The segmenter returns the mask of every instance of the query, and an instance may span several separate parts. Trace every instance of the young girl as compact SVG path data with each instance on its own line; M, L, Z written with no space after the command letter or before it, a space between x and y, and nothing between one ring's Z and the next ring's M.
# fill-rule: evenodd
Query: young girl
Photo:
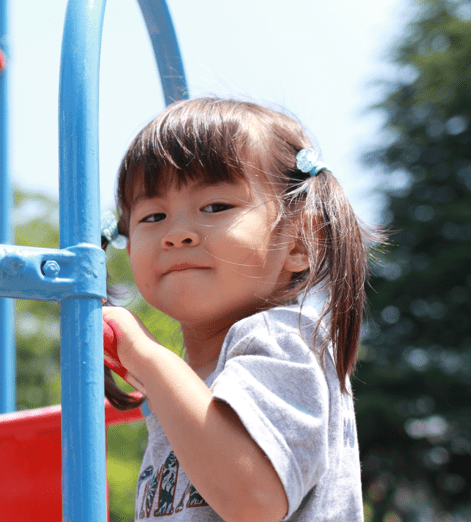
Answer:
M127 248L137 287L148 303L180 322L186 351L185 361L156 341L137 317L123 308L104 308L105 320L115 331L120 362L145 392L153 412L146 419L150 437L137 484L136 520L164 518L186 521L363 521L358 444L349 377L355 368L364 300L364 284L367 271L366 236L329 167L319 162L303 127L291 117L255 104L216 98L202 98L173 104L139 133L125 156L120 169L117 190L120 233L128 238ZM321 314L302 302L315 291L326 298ZM125 408L135 405L133 399L107 392L116 405Z

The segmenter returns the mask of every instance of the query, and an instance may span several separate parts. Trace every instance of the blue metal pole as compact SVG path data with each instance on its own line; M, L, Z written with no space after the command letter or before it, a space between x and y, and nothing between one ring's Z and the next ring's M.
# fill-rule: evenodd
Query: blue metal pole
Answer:
M101 38L106 0L68 0L62 45L59 112L60 174L60 249L83 243L100 245L100 213L98 159L98 126L99 70ZM107 521L105 446L103 355L101 302L99 298L76 298L72 297L61 302L61 345L63 520L73 522L103 522Z
M0 297L0 413L14 412L16 408L16 368L14 310L14 301ZM9 148L9 124L8 101L8 63L5 70L0 73L0 244L10 244L13 238L12 229L12 193L10 175ZM0 50L9 58L8 0L0 0Z
M138 0L150 37L160 76L165 102L166 105L189 97L189 94L184 71L183 63L174 28L168 7L165 0Z

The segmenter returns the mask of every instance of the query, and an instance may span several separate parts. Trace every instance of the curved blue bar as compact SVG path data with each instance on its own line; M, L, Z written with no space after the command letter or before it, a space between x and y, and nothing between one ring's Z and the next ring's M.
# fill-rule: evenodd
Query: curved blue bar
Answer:
M188 89L182 60L176 36L169 11L165 0L138 0L151 40L161 80L166 105L189 97L189 93Z
M60 181L60 249L72 247L82 243L100 246L100 213L98 159L98 124L99 68L103 20L106 0L68 0L62 46L59 105ZM99 298L78 298L72 297L61 302L62 458L63 484L63 521L103 522L107 521L104 406L103 343L101 302Z
M16 408L16 365L15 342L14 309L14 301L0 298L0 413L14 412ZM2 74L0 71L0 244L7 244L12 242L12 193L10 175L9 148L8 75L8 65ZM9 56L9 32L7 0L0 0L0 47L8 58Z

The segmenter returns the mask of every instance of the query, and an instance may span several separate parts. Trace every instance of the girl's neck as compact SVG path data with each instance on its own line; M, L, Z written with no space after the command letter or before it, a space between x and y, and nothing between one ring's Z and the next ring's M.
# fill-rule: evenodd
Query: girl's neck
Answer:
M209 333L204 330L199 330L186 327L182 323L182 330L187 362L192 369L204 380L215 369L224 339L231 325L230 325L219 331Z
M226 318L214 318L213 320L196 324L181 323L184 344L186 352L186 360L189 365L200 377L204 379L215 369L224 340L229 330L235 323L251 314L244 310L244 312L236 311L230 314L230 319ZM268 301L265 305L256 309L251 312L256 313L266 309L270 308ZM212 370L207 374L208 369Z

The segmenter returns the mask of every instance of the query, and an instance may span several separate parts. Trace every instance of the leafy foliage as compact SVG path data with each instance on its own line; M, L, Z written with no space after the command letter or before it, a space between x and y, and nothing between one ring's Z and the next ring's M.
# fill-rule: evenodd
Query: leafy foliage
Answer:
M366 156L367 163L378 163L386 168L387 221L394 231L394 246L375 268L369 300L372 317L365 336L356 384L357 410L365 495L372 509L374 522L393 516L395 520L469 520L471 516L471 410L469 400L471 389L471 336L469 326L471 311L470 241L471 237L471 133L469 117L471 101L471 10L468 1L428 0L420 4L417 19L411 23L393 59L398 71L397 78L389 82L387 95L375 108L386 112L389 145Z
M22 300L17 300L16 305L17 334L16 338L17 358L17 409L28 409L60 403L60 347L59 304ZM107 437L110 522L130 521L134 519L134 501L136 481L147 439L147 431L143 422L130 425L113 426L108 429ZM178 323L148 306L134 288L131 270L126 252L108 248L108 267L111 284L117 288L122 296L123 304L138 313L148 328L161 343L178 353L182 352L182 339ZM15 193L15 242L19 245L52 248L57 248L59 240L57 202L42 194L17 191ZM133 390L117 376L116 381L128 391Z

